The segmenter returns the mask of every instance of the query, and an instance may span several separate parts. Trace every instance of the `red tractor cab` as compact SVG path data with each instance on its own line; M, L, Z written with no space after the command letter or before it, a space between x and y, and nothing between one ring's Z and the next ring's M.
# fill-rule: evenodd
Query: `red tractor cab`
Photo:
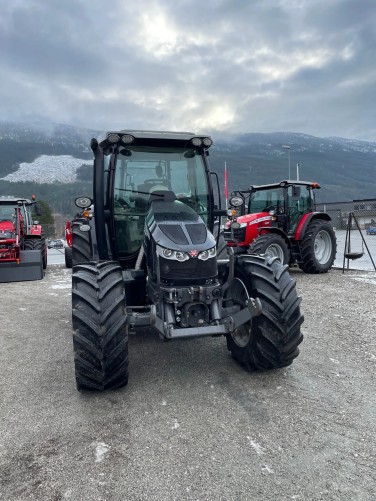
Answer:
M336 238L329 214L315 211L315 190L320 188L318 183L303 181L281 181L280 183L255 186L250 186L248 190L233 192L232 196L229 201L228 220L226 224L225 237L228 245L234 247L236 252L246 252L250 254L266 254L278 257L283 264L298 265L305 273L325 273L331 268L334 262L336 253Z

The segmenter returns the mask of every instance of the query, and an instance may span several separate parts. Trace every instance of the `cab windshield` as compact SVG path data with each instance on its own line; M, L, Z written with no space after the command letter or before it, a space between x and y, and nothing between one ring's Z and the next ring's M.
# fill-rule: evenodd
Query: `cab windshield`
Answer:
M11 221L14 219L15 215L15 205L6 205L0 204L0 222L9 220Z
M273 210L280 211L284 209L284 188L278 188L263 190L255 191L251 194L249 204L249 213L270 212L268 211Z
M146 214L150 205L150 194L154 192L167 191L179 201L187 205L200 215L207 224L208 219L209 201L207 179L203 159L199 151L192 149L174 148L130 147L121 151L116 158L114 186L114 216L117 245L119 254L131 255L139 250L144 237L144 223Z

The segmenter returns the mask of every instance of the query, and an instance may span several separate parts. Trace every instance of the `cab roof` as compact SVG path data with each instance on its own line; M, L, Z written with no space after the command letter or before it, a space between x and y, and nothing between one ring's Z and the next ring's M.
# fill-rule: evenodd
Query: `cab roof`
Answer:
M30 204L32 203L31 200L19 197L14 197L0 196L0 205L3 204L24 204L22 203Z
M93 138L91 142L91 148L95 150L98 145L104 150L111 150L111 146L120 146L129 147L134 146L169 147L179 147L183 148L202 147L205 149L209 148L212 143L210 136L203 134L196 134L192 132L160 131L146 130L137 130L131 129L127 130L108 131L100 135L97 139ZM199 145L191 140L198 141Z
M321 189L320 185L316 182L305 181L291 180L284 180L278 183L277 183L261 185L250 185L249 190L250 191L258 191L262 190L273 189L282 187L283 188L294 185L302 186L306 186L310 187L314 189Z

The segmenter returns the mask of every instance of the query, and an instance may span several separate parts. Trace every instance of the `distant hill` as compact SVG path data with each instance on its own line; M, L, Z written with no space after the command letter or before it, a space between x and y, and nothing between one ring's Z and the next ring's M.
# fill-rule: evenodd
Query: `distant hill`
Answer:
M317 201L327 202L332 201L347 201L355 199L376 198L376 143L366 142L340 138L320 138L303 134L282 133L250 133L236 136L227 141L216 141L215 146L210 151L210 162L215 169L222 172L224 161L226 161L229 175L229 186L231 190L241 186L245 188L251 184L261 184L274 182L288 178L288 152L281 146L286 145L290 146L290 154L291 178L296 179L296 163L300 165L299 170L300 180L318 181L322 188L317 194Z
M317 197L317 202L342 201L376 197L376 143L366 142L340 138L320 138L304 134L277 132L279 133L249 133L224 137L212 135L215 144L210 148L209 160L211 168L217 172L223 187L224 164L227 164L230 191L236 189L245 189L251 184L271 183L288 178L288 152L281 146L286 145L290 147L290 170L292 178L296 178L296 163L300 164L300 179L319 182L322 187ZM72 201L77 196L84 194L91 194L91 170L92 153L89 147L90 138L98 136L99 131L85 129L59 124L48 124L41 121L33 123L4 122L0 123L0 179L12 174L12 182L0 180L0 195L29 195L30 191L50 203L56 210L68 216L75 210ZM21 177L20 163L32 163L39 158L33 167L24 169ZM49 155L58 158L51 160L48 172L41 167L48 162ZM39 168L41 173L40 180L36 174ZM71 173L62 177L62 171Z

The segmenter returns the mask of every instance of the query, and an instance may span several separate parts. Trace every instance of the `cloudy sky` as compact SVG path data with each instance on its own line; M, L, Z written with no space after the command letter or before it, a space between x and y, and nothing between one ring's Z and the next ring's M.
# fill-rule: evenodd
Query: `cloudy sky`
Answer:
M52 121L103 130L119 128L208 131L213 134L280 131L301 132L322 137L333 136L376 141L376 0L58 0L0 0L0 119L14 120L37 115Z

